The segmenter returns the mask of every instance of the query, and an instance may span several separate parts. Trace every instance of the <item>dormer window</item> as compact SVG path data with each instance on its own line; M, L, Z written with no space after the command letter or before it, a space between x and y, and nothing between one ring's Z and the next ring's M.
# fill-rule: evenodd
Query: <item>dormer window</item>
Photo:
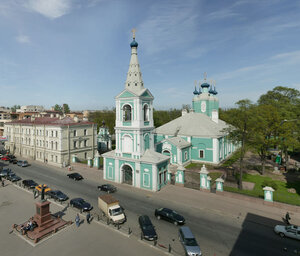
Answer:
M137 83L135 83L135 86L137 86Z
M131 106L129 105L124 105L123 108L123 121L131 121Z

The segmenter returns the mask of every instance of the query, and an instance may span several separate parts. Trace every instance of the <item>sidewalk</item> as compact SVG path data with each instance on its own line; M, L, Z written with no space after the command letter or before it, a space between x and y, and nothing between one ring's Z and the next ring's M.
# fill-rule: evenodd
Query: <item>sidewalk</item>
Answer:
M62 255L71 255L75 256L88 255L143 255L147 256L158 255L164 255L166 254L155 248L152 248L140 242L134 237L123 236L114 230L103 225L99 225L95 220L90 224L85 223L85 215L80 213L81 220L84 220L78 229L75 224L69 226L46 238L35 244L27 240L18 233L12 232L12 225L22 223L35 214L35 205L32 193L9 183L8 185L0 188L0 218L5 221L0 221L0 241L1 255L6 256L41 255L45 256ZM74 221L77 212L73 209L67 208L62 219ZM67 205L60 205L52 202L50 206L50 211L54 213L62 210Z

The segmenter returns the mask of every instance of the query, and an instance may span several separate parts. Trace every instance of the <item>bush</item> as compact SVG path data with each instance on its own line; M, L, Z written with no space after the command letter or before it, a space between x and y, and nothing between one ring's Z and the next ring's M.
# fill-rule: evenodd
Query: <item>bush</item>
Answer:
M267 186L271 187L275 190L276 190L278 189L278 185L276 184L277 183L271 180L265 180L263 181L261 187L262 185L262 188Z

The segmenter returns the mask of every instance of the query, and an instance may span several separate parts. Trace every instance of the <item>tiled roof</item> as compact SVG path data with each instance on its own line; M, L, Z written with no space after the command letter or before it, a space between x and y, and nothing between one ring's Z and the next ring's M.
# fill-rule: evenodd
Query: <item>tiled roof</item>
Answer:
M34 119L30 118L23 119L21 120L17 120L7 123L8 124L19 124L38 125L53 125L58 126L77 125L81 125L94 124L93 122L85 121L79 121L77 122L73 120L73 119L69 117L65 117L61 119L56 117L35 117Z

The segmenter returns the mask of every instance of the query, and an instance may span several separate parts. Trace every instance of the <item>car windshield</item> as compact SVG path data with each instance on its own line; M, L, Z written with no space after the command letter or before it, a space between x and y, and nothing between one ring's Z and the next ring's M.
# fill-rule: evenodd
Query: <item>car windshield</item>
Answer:
M64 194L60 191L56 191L56 194L59 196L64 196Z
M115 208L117 209L112 209L112 215L115 216L122 214L123 212L121 208Z
M198 246L197 242L196 241L194 238L186 238L185 241L185 245L190 246Z
M22 163L26 164L29 162L25 161Z

